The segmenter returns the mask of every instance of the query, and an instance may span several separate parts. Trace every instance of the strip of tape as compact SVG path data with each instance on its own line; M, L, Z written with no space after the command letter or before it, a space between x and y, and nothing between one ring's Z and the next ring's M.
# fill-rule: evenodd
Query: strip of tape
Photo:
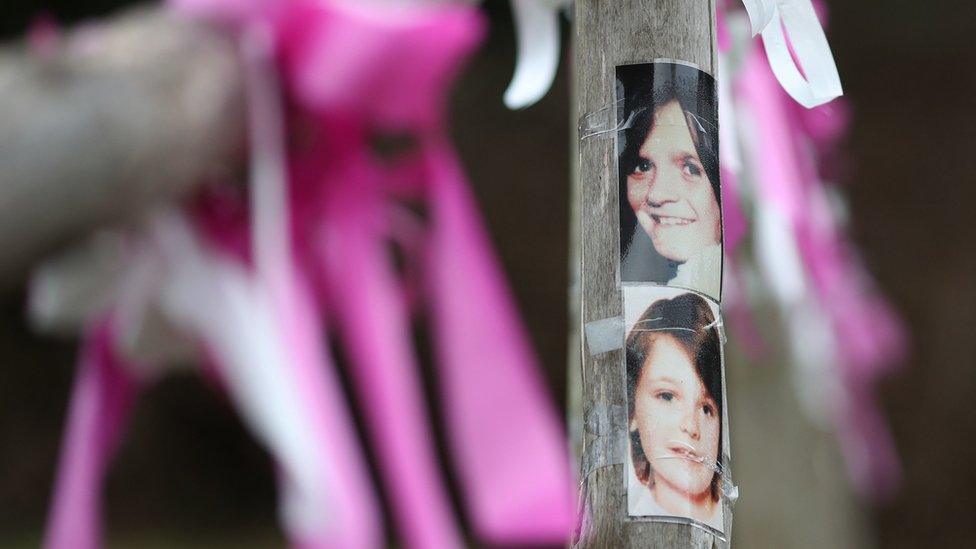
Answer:
M605 436L600 436L592 440L587 444L582 457L580 481L582 485L597 470L614 465L623 464L626 447L625 439L622 435L623 431L619 431Z
M715 328L718 332L719 338L722 345L723 346L727 344L727 337L726 333L723 319L720 312L715 318L713 322L705 326L705 329Z
M625 326L623 316L618 316L589 322L584 325L584 333L587 347L591 356L595 356L623 348L625 337Z
M612 104L591 112L583 114L580 118L578 126L579 138L581 142L588 139L596 137L613 138L618 131L629 128L633 118L632 116L628 119L618 124L616 121L617 115L617 104Z
M591 403L585 408L584 417L584 426L586 434L595 436L587 443L582 457L581 470L581 485L595 471L608 466L624 463L624 458L626 447L626 430L627 420L626 407L621 404Z
M626 409L620 405L612 405L594 404L585 414L584 420L586 432L596 436L586 444L582 458L580 479L582 484L596 471L609 466L626 463L627 440L626 419ZM713 466L719 475L721 492L723 499L731 509L739 497L739 489L732 479L729 456L725 455L722 462L717 462ZM669 459L685 459L671 456L662 456L654 460Z
M579 119L578 132L580 142L593 138L613 139L618 132L631 128L635 119L645 108L637 108L628 113L624 113L623 91L618 80L615 92L616 98L613 102L595 110L582 114ZM691 117L686 123L695 125L700 133L711 133L718 134L718 128L713 124L691 113L685 113ZM658 58L646 64L659 64L663 63L684 65L689 66L701 71L700 67L692 63L683 61L665 58Z
M624 348L625 330L624 318L617 316L590 322L584 325L584 330L587 347L591 356L595 356ZM719 314L713 322L706 326L705 330L713 328L718 330L720 341L724 346L727 342L727 336L722 318ZM644 331L654 331L678 329L679 328L666 328L648 329Z

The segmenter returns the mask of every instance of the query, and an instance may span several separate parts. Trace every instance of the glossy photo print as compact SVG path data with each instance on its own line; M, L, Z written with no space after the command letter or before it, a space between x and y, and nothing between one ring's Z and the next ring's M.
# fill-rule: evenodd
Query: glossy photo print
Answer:
M678 289L648 285L624 286L624 303L626 327L626 377L628 436L626 471L629 516L688 519L723 532L722 472L728 445L724 400L721 343L717 306L703 295Z
M621 278L624 282L647 282L691 289L721 300L722 236L717 109L715 82L710 75L691 66L670 61L620 66L616 67L618 178L619 182Z

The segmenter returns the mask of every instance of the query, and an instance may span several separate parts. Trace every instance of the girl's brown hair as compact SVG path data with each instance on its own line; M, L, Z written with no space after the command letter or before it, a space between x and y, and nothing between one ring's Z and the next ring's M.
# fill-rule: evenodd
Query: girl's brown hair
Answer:
M673 337L693 361L696 371L709 397L716 403L720 427L718 450L711 486L712 499L718 502L721 473L723 400L721 372L721 353L719 335L711 309L704 298L694 293L686 293L673 298L656 301L645 311L627 337L626 344L628 416L629 423L634 420L635 393L644 366L653 346L659 338L665 335ZM651 465L645 454L637 430L630 432L631 457L638 479L647 486L651 481Z

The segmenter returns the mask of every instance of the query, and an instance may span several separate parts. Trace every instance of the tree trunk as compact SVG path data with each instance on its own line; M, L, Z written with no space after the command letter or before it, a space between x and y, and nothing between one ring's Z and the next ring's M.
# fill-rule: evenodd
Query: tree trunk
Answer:
M618 188L613 133L582 139L595 128L612 129L615 113L615 66L649 62L664 58L689 62L714 75L715 64L715 0L576 0L575 16L576 82L577 106L582 128L579 145L578 198L573 216L579 218L579 249L573 253L579 262L579 273L574 273L573 280L579 280L579 316L575 325L581 332L587 323L622 316L621 286L617 276L619 261ZM687 524L656 522L628 517L621 444L626 434L626 397L622 349L593 356L588 351L584 338L572 338L581 345L573 352L582 355L581 392L570 397L572 422L586 427L575 431L583 434L581 491L582 521L575 545L581 547L722 547L726 543L710 532Z

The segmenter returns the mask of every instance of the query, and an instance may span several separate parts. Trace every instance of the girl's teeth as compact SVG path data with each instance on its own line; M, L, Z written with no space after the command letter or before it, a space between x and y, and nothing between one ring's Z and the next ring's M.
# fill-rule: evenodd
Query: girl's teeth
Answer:
M671 217L660 217L659 222L663 225L684 225L688 224L688 221L683 219Z

